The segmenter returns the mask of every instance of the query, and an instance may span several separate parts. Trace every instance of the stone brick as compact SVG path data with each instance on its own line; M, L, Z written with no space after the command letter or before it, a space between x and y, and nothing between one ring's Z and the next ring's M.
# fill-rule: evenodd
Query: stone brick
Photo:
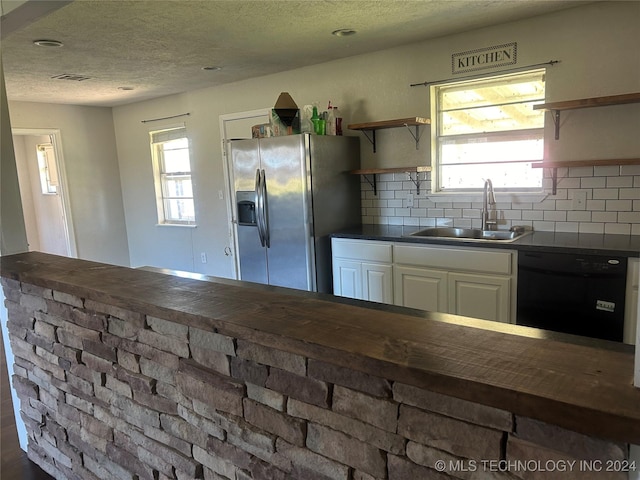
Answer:
M247 468L251 462L251 455L235 446L212 437L210 437L207 444L207 452L212 453L216 456L234 465L239 468Z
M112 443L108 443L106 452L107 456L116 463L124 467L129 471L135 473L142 480L153 480L154 478L152 471L141 462L133 455L129 452L119 447Z
M230 424L226 437L227 441L232 444L264 460L277 465L280 469L288 470L287 464L282 464L282 459L275 458L272 454L276 452L275 448L276 436L261 429L255 427L240 418L237 423Z
M131 339L135 339L139 330L142 328L132 323L113 317L108 317L107 322L107 331L111 334L115 336Z
M511 461L534 462L535 465L539 464L544 467L548 462L556 465L561 462L568 465L572 462L577 461L573 468L573 472L564 472L565 477L570 479L572 474L579 475L580 480L594 480L598 479L617 480L626 480L630 478L628 472L605 472L607 458L606 454L599 458L593 458L602 462L602 471L595 471L591 472L583 468L581 470L579 460L563 452L548 448L526 441L517 438L513 436L509 436L507 443L506 454L506 460ZM531 471L519 471L517 473L528 480L542 480L550 478L548 473L539 468L539 472L532 468ZM560 474L555 477L560 479Z
M7 327L10 337L18 339L24 341L26 339L28 330L25 328L13 322L7 322Z
M344 416L327 409L304 403L294 399L289 399L287 405L287 413L293 416L305 419L312 422L323 425L342 432L364 442L372 445L385 451L398 454L403 454L405 441L404 438L396 434L384 431L355 419Z
M118 395L129 398L133 398L133 393L130 385L125 382L121 381L110 375L106 375L106 382L105 387L113 392Z
M41 296L32 295L28 294L21 294L20 299L19 305L32 312L38 311L47 312L47 303L45 299Z
M343 386L369 394L374 396L387 398L391 396L391 386L389 381L385 379L328 363L313 359L309 359L308 364L308 376L325 382Z
M450 476L428 468L417 465L403 458L392 455L388 455L388 480L395 480L419 479L442 480L451 480Z
M332 409L337 412L349 417L355 418L390 432L396 432L398 411L398 404L389 400L377 398L357 391L338 386L334 386L333 395Z
M286 472L267 462L253 458L248 469L250 474L249 480L287 480L290 478ZM237 480L241 480L239 476Z
M7 277L0 277L0 284L3 288L4 291L10 290L19 291L21 287L20 281Z
M175 386L162 382L157 382L155 388L155 392L159 395L167 399L171 400L177 404L181 404L188 408L192 408L193 404L192 400L181 393Z
M164 382L171 385L176 385L175 375L177 367L173 369L149 359L142 357L140 359L140 369L142 375Z
M159 413L139 404L136 402L126 397L115 395L112 399L111 413L117 417L127 420L135 426L142 429L146 425L150 425L156 427L160 427Z
M236 477L237 467L226 461L216 456L210 454L205 450L195 445L193 446L193 456L195 460L214 472L219 474L228 479L235 479ZM207 474L206 468L205 470L205 480L215 479L216 477Z
M83 397L91 397L93 394L93 384L86 380L76 376L68 372L66 380L67 384L74 388L76 392L81 392Z
M294 446L289 444L282 439L278 439L276 443L276 450L292 462L292 475L294 479L315 480L317 479L344 480L349 480L349 467L317 454L307 449Z
M285 405L285 397L280 393L272 390L248 383L246 385L248 398L249 398L279 411L284 411Z
M89 368L95 371L109 374L114 375L114 366L111 360L109 360L86 351L83 351L81 358L82 362Z
M139 391L134 391L133 394L134 400L142 405L146 406L155 411L162 413L177 414L177 403L171 400L162 397L156 394L151 394Z
M271 367L266 384L266 387L296 399L322 407L329 407L329 402L328 387L326 383L313 379L307 377L303 377L286 371Z
M142 328L144 324L144 315L138 312L135 312L112 305L106 304L89 299L85 299L85 310L106 314L132 323Z
M516 434L521 439L565 453L574 458L588 460L626 460L626 447L622 444L612 442L581 434L526 417L516 416Z
M72 323L67 323L62 327L58 328L57 335L59 342L69 347L81 350L83 349L83 340L90 340L98 342L100 341L100 333L97 331L82 327Z
M146 425L143 430L145 436L175 450L186 457L191 457L191 443L182 439L176 437L160 429Z
M95 449L103 453L106 453L106 446L108 442L108 439L98 435L93 434L92 432L82 426L80 429L80 438L87 444L91 445Z
M144 358L152 361L174 371L178 369L180 360L178 356L168 352L163 351L149 345L128 339L118 337L111 335L103 335L103 340L108 344L117 348L120 348ZM141 364L142 369L142 358L140 358Z
M244 398L244 417L247 422L276 435L297 446L304 446L306 431L306 425L304 421L292 417L247 398Z
M231 368L231 376L237 379L260 386L265 386L268 375L268 368L265 366L250 360L246 360L241 358L233 357L231 360L230 370Z
M41 320L36 320L34 326L34 333L53 342L56 341L55 328L54 326Z
M182 418L189 424L198 429L208 434L220 439L225 439L225 428L227 421L223 421L223 417L219 416L218 421L213 421L200 415L181 405L178 405L178 415Z
M111 362L116 363L117 359L116 349L112 346L106 345L100 341L85 339L83 342L83 350L92 354L98 357L102 358Z
M222 353L190 345L191 354L194 360L204 366L227 376L231 376L230 370L229 359L224 353Z
M116 378L128 384L133 392L141 392L150 394L154 392L157 381L156 379L150 376L138 373L133 373L119 366L115 368Z
M54 355L67 360L73 363L78 364L81 360L81 350L73 348L67 347L59 343L55 343L53 346L53 351Z
M153 331L162 335L166 335L171 336L186 342L188 341L188 337L189 327L186 325L151 316L146 316L146 325Z
M25 340L30 344L41 348L53 354L53 340L48 339L40 336L30 330L26 330L26 336Z
M232 337L226 336L218 333L207 331L193 327L189 327L189 338L190 346L221 353L232 357L236 355L236 350L234 340Z
M398 434L402 435L411 440L440 449L461 457L487 459L495 459L500 458L501 444L503 437L503 432L472 424L436 414L401 405L398 423Z
M173 415L161 414L160 416L161 426L164 431L177 438L201 447L206 449L208 436L207 432L177 416ZM223 432L219 428L218 431Z
M372 446L348 436L341 432L336 431L320 425L309 423L306 444L309 449L317 453L363 471L377 477L382 478L386 477L386 461L382 452L378 449Z
M104 331L107 324L105 315L83 309L73 307L53 301L48 301L48 313L63 318L67 321L92 330L99 331Z
M13 387L16 391L18 395L21 399L32 398L38 398L39 387L34 383L29 380L13 375L12 380Z
M163 351L172 353L180 357L187 358L189 357L189 348L186 340L181 340L174 337L163 335L147 329L143 329L138 332L138 341L142 343Z
M70 368L70 373L84 379L84 380L101 385L103 385L103 373L97 371L96 369L86 365L80 364L75 364ZM104 380L106 381L106 377Z
M510 432L513 428L513 417L510 412L445 395L401 383L395 383L393 387L393 397L396 401L430 411L476 424Z
M306 375L306 359L301 356L287 352L268 347L238 339L236 351L237 356L249 360L259 363L275 367L302 376Z
M43 287L35 285L28 283L21 283L21 290L24 294L28 294L42 297L46 299L53 299L52 290L49 288Z
M229 377L223 376L215 372L200 367L192 361L185 360L180 362L180 368L176 377L177 386L180 392L188 397L198 399L209 404L215 408L238 416L242 416L242 398L244 395L244 385Z
M90 402L70 393L65 394L66 403L69 405L89 414L93 414L93 404Z
M158 479L162 478L163 473L168 479L173 480L174 476L173 474L175 468L167 460L139 446L135 448L136 454L140 461L153 468L154 472L159 472Z
M84 308L84 303L83 299L77 296L67 293L55 290L51 293L53 294L53 299L57 302L67 304L79 308Z
M124 350L118 349L117 352L117 363L123 368L131 372L136 373L140 373L139 356Z
M82 412L80 415L81 422L80 420L81 427L85 429L91 433L108 441L113 441L113 430L110 426L98 419L91 415L88 415Z

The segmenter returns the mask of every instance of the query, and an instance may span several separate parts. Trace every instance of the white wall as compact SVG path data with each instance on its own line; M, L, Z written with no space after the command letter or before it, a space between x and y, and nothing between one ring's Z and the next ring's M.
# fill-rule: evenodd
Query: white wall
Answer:
M415 116L430 116L429 89L422 87L409 87L411 83L451 78L451 54L509 42L518 42L518 67L559 59L561 63L549 69L547 80L547 99L551 101L608 95L640 91L640 73L636 48L640 21L640 2L608 2L592 4L530 19L333 62L260 78L115 108L114 119L132 265L155 265L224 276L232 276L232 260L222 252L229 243L226 205L218 197L218 190L224 190L219 115L273 106L280 92L288 91L299 106L316 102L324 109L329 99L338 106L344 119L346 135L359 135L346 129L346 124ZM147 130L163 127L161 122L143 124L141 120L188 113L185 119L194 151L194 174L198 228L157 227ZM560 141L553 141L553 122L547 117L547 150L550 158L561 160L639 157L640 135L636 134L640 116L638 104L587 110L564 114ZM378 131L378 152L374 155L368 140L361 138L363 167L430 164L429 131L425 132L419 151L406 129ZM200 264L200 252L206 253L210 263Z
M71 211L75 230L78 258L129 266L129 257L126 231L111 109L22 102L9 102L9 108L12 128L37 129L59 129L61 144L66 169Z

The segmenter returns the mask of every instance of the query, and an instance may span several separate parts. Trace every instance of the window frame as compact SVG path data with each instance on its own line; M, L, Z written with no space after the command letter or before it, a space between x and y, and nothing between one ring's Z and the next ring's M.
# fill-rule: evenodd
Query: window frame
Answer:
M167 226L186 226L195 227L197 219L195 209L195 196L192 165L191 144L185 124L174 126L169 126L155 130L149 131L149 139L152 158L158 220L158 225ZM166 150L162 147L167 143L185 138L187 144L186 148L188 156L189 171L171 172L167 171L165 159ZM171 214L169 203L169 201L182 200L190 201L193 209L193 216L185 219L177 218ZM169 181L179 179L188 180L191 190L191 195L184 195L180 196L170 195L169 188Z
M482 179L478 177L478 186L459 188L443 188L443 171L448 166L463 166L467 164L483 166L488 165L538 162L543 160L544 152L544 125L546 118L543 110L539 112L542 122L541 127L527 128L500 129L487 131L478 130L470 133L442 134L442 120L443 110L441 106L441 92L447 88L469 85L469 90L473 90L473 84L478 85L478 88L491 83L509 85L515 78L539 75L546 84L546 68L538 68L514 73L477 76L470 78L437 83L430 86L432 128L431 132L432 142L431 152L433 161L432 184L432 194L439 196L461 195L476 194L482 191ZM456 162L442 163L442 149L443 145L455 143L456 139L471 139L478 138L483 140L487 143L497 138L509 138L528 137L542 142L540 158L509 160L494 160L471 162ZM543 172L539 169L531 169L540 174L540 186L522 187L514 186L506 187L496 186L495 190L508 194L520 193L537 195L544 192ZM537 99L524 99L513 102L488 102L482 106L469 107L469 109L499 106L529 104L533 105L545 103L546 85L545 92ZM494 179L490 174L486 177ZM443 112L454 111L450 109ZM462 146L467 143L461 142Z

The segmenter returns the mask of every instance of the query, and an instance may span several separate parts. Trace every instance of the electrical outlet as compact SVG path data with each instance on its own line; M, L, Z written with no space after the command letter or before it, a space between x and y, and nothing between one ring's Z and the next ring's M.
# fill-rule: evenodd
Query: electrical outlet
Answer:
M218 196L220 200L223 200L223 191L221 190L218 191Z
M200 257L201 259L201 263L206 264L207 262L207 257L206 252L201 252Z
M406 198L406 206L409 207L413 207L414 205L414 198L412 193L409 193Z
M572 199L572 210L586 210L586 206L587 194L585 191L574 191Z

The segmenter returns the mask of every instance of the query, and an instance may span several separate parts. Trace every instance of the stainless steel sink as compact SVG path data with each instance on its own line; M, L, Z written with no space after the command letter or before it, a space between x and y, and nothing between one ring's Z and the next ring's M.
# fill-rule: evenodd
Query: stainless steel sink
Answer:
M518 229L512 231L500 230L496 231L473 228L468 229L464 228L442 227L431 227L413 233L408 236L454 239L469 241L472 240L477 241L500 242L511 242L533 232L530 230L527 231Z

